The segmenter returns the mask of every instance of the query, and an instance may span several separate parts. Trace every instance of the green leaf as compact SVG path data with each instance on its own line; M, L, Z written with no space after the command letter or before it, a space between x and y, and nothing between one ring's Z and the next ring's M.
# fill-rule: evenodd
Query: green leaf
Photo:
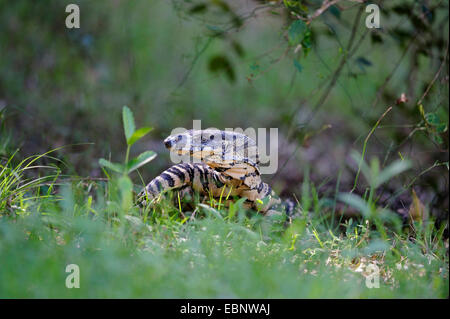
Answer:
M292 45L296 45L302 42L302 41L308 32L309 31L307 26L305 22L301 20L295 20L290 26L288 30L288 39L290 44Z
M236 77L232 65L227 57L222 55L216 55L209 60L208 67L209 71L216 73L223 72L228 78L230 82L234 82Z
M441 124L438 116L436 113L428 113L426 114L425 115L425 119L427 122L429 124L433 126L439 126L437 125Z
M242 46L239 42L235 41L232 41L231 46L232 44L232 47L235 52L239 57L243 57L245 54L244 50Z
M157 155L155 152L151 151L147 151L142 153L138 156L137 157L132 159L127 163L126 167L127 173L129 173L135 170L149 162L154 159Z
M127 144L130 146L150 132L153 128L151 127L142 127L134 132L131 137L127 140Z
M436 131L439 133L443 133L447 131L447 124L443 123L439 124L436 128Z
M375 32L371 32L371 42L375 44L376 43L383 43L383 39L382 39L381 35Z
M360 197L354 194L348 193L340 193L337 198L341 201L355 208L362 213L365 218L371 217L370 216L370 214L371 210L369 204Z
M374 187L376 188L378 187L393 177L399 174L408 169L412 166L411 162L408 160L397 160L387 167L376 176L375 177Z
M434 142L436 142L438 144L442 144L444 142L442 138L439 134L432 134L432 136L431 136Z
M126 140L128 141L131 137L135 131L135 124L133 114L131 110L126 106L124 106L122 112L124 129Z
M123 173L124 171L124 166L121 164L117 163L113 163L105 159L101 158L100 160L99 158L99 164L104 167L106 167L118 173Z
M189 13L192 14L202 13L206 11L207 9L207 5L203 3L199 3L201 4L197 4L190 8Z

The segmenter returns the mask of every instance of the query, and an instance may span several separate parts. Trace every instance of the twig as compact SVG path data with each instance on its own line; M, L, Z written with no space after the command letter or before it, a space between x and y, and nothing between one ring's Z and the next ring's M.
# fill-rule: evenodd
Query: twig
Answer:
M189 68L184 75L182 79L174 90L168 95L170 96L184 85L184 84L189 77L194 67L198 60L201 56L207 49L210 45L211 44L214 37L210 37L202 48L195 56Z
M444 58L437 72L425 91L422 96L419 100L416 105L421 105L423 100L428 94L431 88L437 79L445 64L447 60L449 48L449 46L450 40L447 44L446 51ZM425 130L425 128L420 126L421 125L412 125L413 129L404 140L399 143L393 150L396 151L400 149L416 132ZM389 153L386 156L386 160L389 155Z
M313 20L321 15L330 7L337 4L343 0L334 0L328 1L330 0L324 0L320 8L315 11L307 20L307 22L308 24L312 22L312 20ZM364 0L348 0L351 1L356 2L360 4L364 2Z
M385 79L382 85L381 85L377 91L374 101L372 102L371 109L375 109L374 108L377 104L380 98L382 93L400 65L402 61L405 57L407 53L417 37L419 33L417 31L414 36L411 39L407 46L404 50L401 56L396 63L394 67L390 73Z
M436 161L433 165L427 168L414 177L411 181L400 190L398 191L389 198L385 208L389 206L396 198L402 194L412 186L416 180L433 169L437 167L443 166L447 166L449 164L446 162L440 162Z
M375 107L379 100L382 92L383 92L386 86L391 79L409 50L412 45L415 41L417 37L421 32L423 30L417 30L414 35L411 39L407 46L404 50L401 56L395 65L395 66L389 75L388 75L383 83L377 91L375 99L372 104L372 109ZM419 19L423 19L426 12L422 12L418 17ZM441 5L442 0L440 0L433 8L433 9L439 7L440 3ZM448 51L448 45L447 47L447 53ZM414 5L416 4L415 2Z
M450 41L448 41L444 58L437 72L432 80L428 86L426 90L420 99L417 103L417 105L420 105L425 97L427 96L431 88L434 84L442 70L447 60L448 53L449 49L449 45Z
M316 18L322 14L331 6L336 4L342 0L331 0L333 1L324 0L321 7L314 12L313 15L308 18L308 23L311 23L312 20Z
M359 163L358 168L353 187L350 192L351 194L356 188L358 179L360 174L362 163L363 163L367 145L369 139L374 132L376 128L377 128L381 121L387 114L389 112L393 109L391 105L381 116L376 123L367 136L364 142L363 147L361 158Z
M352 2L356 2L357 4L351 6L346 8L342 8L336 5L343 0L334 0L330 1L328 0L324 0L320 8L318 9L308 18L307 23L309 23L314 19L321 15L330 7L334 5L335 5L341 10L346 10L352 8L356 5L364 3L364 0L347 0Z

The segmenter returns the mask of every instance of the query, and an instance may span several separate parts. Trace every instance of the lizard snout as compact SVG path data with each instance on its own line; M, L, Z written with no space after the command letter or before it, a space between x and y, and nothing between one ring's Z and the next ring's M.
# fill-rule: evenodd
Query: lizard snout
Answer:
M171 149L174 147L178 148L176 149L183 147L183 142L185 142L185 138L181 134L176 136L172 135L168 137L164 140L165 147L169 149Z
M171 140L170 139L166 139L164 142L165 147L169 149L171 148L173 144Z

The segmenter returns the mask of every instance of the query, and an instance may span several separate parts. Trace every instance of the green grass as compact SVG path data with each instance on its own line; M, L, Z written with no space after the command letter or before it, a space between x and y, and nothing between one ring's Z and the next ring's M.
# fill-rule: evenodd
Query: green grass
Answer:
M119 181L124 176L103 182L79 180L65 183L49 192L51 196L36 196L37 190L42 190L42 186L21 193L10 189L9 202L19 202L30 196L29 204L23 209L1 209L0 214L0 298L101 298L105 297L120 298L320 298L448 298L448 241L441 240L442 232L435 230L431 222L414 224L414 233L406 228L397 232L383 223L374 228L371 220L362 217L332 225L329 216L303 211L292 221L283 216L265 217L242 209L239 205L219 210L206 206L196 205L195 213L185 210L180 214L179 207L166 198L152 208L143 210L129 204L130 190ZM364 269L370 263L374 263L381 269L380 288L368 289L365 284ZM65 269L68 264L77 264L80 268L80 289L69 289L65 287L66 274ZM314 198L302 198L302 202L314 202Z

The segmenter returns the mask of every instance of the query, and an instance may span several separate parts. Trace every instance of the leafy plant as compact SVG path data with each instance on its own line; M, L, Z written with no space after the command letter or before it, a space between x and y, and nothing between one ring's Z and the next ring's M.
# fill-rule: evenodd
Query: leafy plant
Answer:
M157 154L152 151L146 151L142 153L133 159L129 160L129 155L131 147L135 143L151 131L153 129L150 127L143 127L136 130L134 118L132 111L126 106L124 106L122 112L124 133L125 135L127 146L125 160L123 164L119 163L114 163L102 158L99 160L99 164L103 167L106 167L115 172L125 175L127 175L144 165L151 161L155 158Z
M363 198L351 192L349 193L341 193L338 195L338 199L347 204L357 209L366 220L374 220L383 235L384 229L381 225L382 220L387 221L393 221L396 223L395 218L396 214L389 210L389 209L377 206L377 202L374 196L376 189L378 188L389 180L405 171L411 167L411 162L408 160L396 160L384 169L380 169L380 163L377 157L371 159L370 166L363 160L361 160L362 156L359 152L353 150L351 156L355 162L360 164L361 171L366 180L369 185L368 191Z
M441 120L438 114L434 112L425 113L424 108L422 104L419 105L419 110L422 120L419 127L423 127L426 131L436 143L441 144L443 143L443 138L442 140L441 134L447 132L448 127L446 122Z

